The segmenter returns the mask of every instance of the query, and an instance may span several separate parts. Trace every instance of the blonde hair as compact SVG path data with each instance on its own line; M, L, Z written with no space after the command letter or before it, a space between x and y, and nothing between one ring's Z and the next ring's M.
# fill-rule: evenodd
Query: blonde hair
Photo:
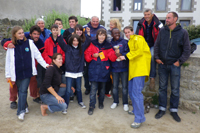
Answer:
M119 21L119 19L113 18L110 20L110 23L113 23L115 26L115 28L118 28L121 33L121 25Z
M12 30L12 43L15 44L16 44L17 38L16 39L15 35L18 31L22 29L23 30L21 26L15 26ZM24 41L28 40L27 39L24 35Z

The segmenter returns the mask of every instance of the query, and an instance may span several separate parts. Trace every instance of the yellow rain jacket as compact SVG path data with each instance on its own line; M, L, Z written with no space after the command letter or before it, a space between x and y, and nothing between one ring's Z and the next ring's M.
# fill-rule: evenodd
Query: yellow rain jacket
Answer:
M129 82L132 78L137 77L146 76L145 82L146 81L148 81L149 74L150 74L151 56L150 49L148 45L143 36L137 35L131 35L128 44L130 51L126 55L129 60Z

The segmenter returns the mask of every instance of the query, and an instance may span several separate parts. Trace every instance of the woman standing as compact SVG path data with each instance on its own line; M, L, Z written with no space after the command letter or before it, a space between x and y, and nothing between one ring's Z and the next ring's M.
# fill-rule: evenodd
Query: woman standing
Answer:
M6 55L5 74L7 81L9 82L11 81L14 85L14 82L16 82L18 90L18 108L17 113L19 121L20 120L24 120L25 111L28 106L27 101L27 91L31 76L37 75L37 72L35 66L35 58L39 64L40 63L45 69L48 65L43 59L38 49L33 42L33 40L26 39L22 27L18 26L15 26L12 30L12 42L15 46L15 48L8 48Z

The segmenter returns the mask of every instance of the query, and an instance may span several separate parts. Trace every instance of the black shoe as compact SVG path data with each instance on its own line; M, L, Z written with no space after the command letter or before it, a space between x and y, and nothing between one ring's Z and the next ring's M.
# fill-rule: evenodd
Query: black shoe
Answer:
M158 119L162 117L165 113L165 111L159 110L159 111L155 116L156 119Z
M177 113L178 112L172 112L170 113L174 120L178 122L182 121L181 120Z
M12 109L17 109L17 102L11 102L10 107Z
M90 90L86 89L85 94L86 95L90 94Z
M88 114L88 115L92 115L93 114L94 108L93 107L89 107Z
M99 109L103 109L104 107L103 103L99 103Z
M39 96L38 98L32 100L37 103L42 104L42 102Z
M74 98L74 96L71 96L70 98L70 102L73 102Z

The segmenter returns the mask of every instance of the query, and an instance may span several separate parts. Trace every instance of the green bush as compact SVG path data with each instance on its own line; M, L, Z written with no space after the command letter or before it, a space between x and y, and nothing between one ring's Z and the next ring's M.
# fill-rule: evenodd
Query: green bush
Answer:
M66 29L70 27L68 21L69 16L68 15L64 13L60 13L54 10L53 11L45 14L43 19L45 20L45 28L50 29L50 28L53 24L55 19L58 18L60 18L62 20L63 24L63 29ZM34 17L29 20L25 21L25 25L23 27L24 31L29 31L31 26L35 25L35 20L38 18ZM90 20L89 18L83 18L79 16L75 16L78 18L78 23L83 26L83 25L87 24Z
M191 40L197 38L199 38L200 36L200 25L194 26L196 25L190 25L192 26L184 27L184 30L185 28L188 32L190 41Z

